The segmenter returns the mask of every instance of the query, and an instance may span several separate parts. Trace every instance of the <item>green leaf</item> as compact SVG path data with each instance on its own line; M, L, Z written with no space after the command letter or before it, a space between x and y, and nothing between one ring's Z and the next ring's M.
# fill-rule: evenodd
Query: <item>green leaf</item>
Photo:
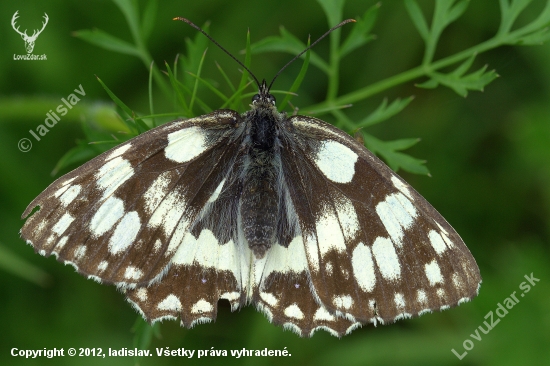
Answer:
M322 7L324 12L327 17L329 28L337 24L342 21L342 17L345 0L316 0Z
M390 168L391 168L395 171L402 169L411 173L429 175L429 171L425 165L425 161L413 157L404 153L398 152L400 150L411 147L419 141L419 139L406 139L391 141L383 141L363 132L365 144L370 151L384 158Z
M237 92L235 87L227 75L224 71L222 67L217 63L219 62L215 62L217 68L228 85L233 93Z
M476 53L473 53L471 56L456 69L452 72L452 74L458 77L459 77L465 74L471 67L476 56Z
M134 332L133 344L135 348L140 349L146 349L150 348L153 337L160 339L160 323L156 323L151 325L144 320L141 316L137 316L136 321L132 329L133 334ZM141 363L139 362L143 357L141 356L134 356L135 364L138 365Z
M372 29L375 23L378 13L380 7L380 3L378 3L369 8L363 16L356 20L356 24L351 29L351 31L341 47L340 52L340 57L342 58L357 48L367 43L375 38L375 36L369 33Z
M449 9L446 14L446 25L451 23L455 21L457 19L464 13L468 6L469 2L469 0L461 0L456 4ZM454 0L451 0L450 3L454 2Z
M125 17L135 42L137 43L141 41L140 36L141 36L139 20L138 11L138 5L136 0L112 0L119 8Z
M429 38L430 34L429 30L428 25L420 8L415 0L405 0L405 4L407 11L413 22L417 30L424 41L427 42Z
M195 81L192 92L191 97L189 104L189 108L192 112L193 107L196 97L199 81L198 79L195 79ZM207 49L205 49L200 60L197 72L197 77L200 77L205 56L206 56Z
M198 76L198 75L192 73L188 73L193 77L197 79L200 83L204 85L215 94L224 102L226 102L230 99L225 95L215 86L209 81Z
M474 90L483 91L484 87L496 78L498 77L494 69L486 72L487 64L480 69L463 77L459 77L453 73L447 74L433 73L432 77L440 83L454 90L458 94L464 97L468 95L468 90Z
M80 39L105 49L123 54L127 54L135 56L140 56L140 53L137 48L133 45L98 29L93 30L82 30L73 32L73 35Z
M514 43L518 45L530 46L533 45L541 45L550 40L550 32L548 32L548 28L544 28L530 34L517 39Z
M357 128L362 128L376 124L386 120L398 113L406 107L415 97L411 96L404 99L398 98L395 100L388 106L387 98L384 99L377 109L357 124Z
M111 99L115 102L115 104L119 107L126 113L128 117L132 118L134 115L133 111L115 95L106 85L100 78L96 76L96 77L98 81L107 93Z
M51 283L51 277L45 272L9 250L2 244L0 244L0 269L40 286L45 287Z
M186 86L190 87L195 80L188 75L187 72L188 71L196 72L203 56L204 51L208 48L208 44L209 40L201 33L198 31L194 38L185 38L186 49L186 53L180 56L181 62L181 67L184 72L183 77L183 81ZM201 27L208 33L210 24L211 23L207 22ZM174 68L174 74L176 71Z
M153 92L152 83L153 77L153 73L154 61L152 61L150 67L149 74L148 87L149 107L149 111L150 115L155 115L154 111ZM155 127L157 126L156 120L153 116L152 121L152 126Z
M511 0L511 4L509 0L499 0L501 12L501 23L497 34L505 34L510 32L515 21L519 15L529 4L533 0Z
M270 52L283 52L296 55L303 51L306 47L304 43L287 31L284 27L280 27L280 37L275 36L267 37L251 45L251 51L255 54ZM311 51L310 61L312 65L317 67L327 74L331 71L327 63L313 51Z
M439 86L439 84L437 80L433 79L429 79L428 81L422 83L416 84L414 85L421 88L430 89L434 89Z
M100 78L96 76L97 79L109 96L115 103L118 107L122 109L127 116L133 121L133 124L123 118L128 127L133 131L137 131L137 133L141 133L147 131L149 128L141 121L137 121L134 119L135 115L133 111L114 94L103 82Z
M157 14L158 6L158 0L148 0L143 16L141 29L141 33L144 40L148 39L154 27Z
M241 104L241 100L242 92L245 88L249 79L249 73L245 68L241 71L243 71L239 85L239 86L235 94L231 99L233 100L231 103L232 108L230 109L238 110ZM244 64L246 68L250 68L252 51L251 53L250 32L247 32L246 47L245 59Z
M190 110L188 105L183 94L184 91L187 91L189 94L189 91L184 89L182 84L176 79L168 63L164 62L167 69L168 76L174 91L176 95L178 100L179 100L184 111L184 115L187 117L192 117L192 111Z

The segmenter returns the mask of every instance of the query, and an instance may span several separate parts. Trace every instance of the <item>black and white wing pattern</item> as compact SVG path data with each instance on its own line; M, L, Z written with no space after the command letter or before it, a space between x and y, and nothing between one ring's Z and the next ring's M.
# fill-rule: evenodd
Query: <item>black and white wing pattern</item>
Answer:
M103 283L115 284L148 322L180 317L182 326L189 327L216 319L218 299L228 299L233 310L252 303L274 323L292 330L301 336L310 336L321 328L339 337L366 323L383 324L458 305L476 296L481 280L475 260L457 233L426 200L363 146L343 132L318 119L301 116L288 117L278 112L264 82L249 111L242 115L230 110L221 110L192 119L175 121L147 132L101 155L54 182L29 205L22 217L28 217L20 235L43 256L55 255L59 261L73 265L79 273Z

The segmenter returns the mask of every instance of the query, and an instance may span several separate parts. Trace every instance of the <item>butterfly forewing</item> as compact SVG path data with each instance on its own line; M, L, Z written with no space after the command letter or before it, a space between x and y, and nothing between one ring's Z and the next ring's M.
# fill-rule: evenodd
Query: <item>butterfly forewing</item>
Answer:
M23 216L27 216L37 204L41 209L29 218L22 229L21 234L37 251L44 255L55 254L60 261L73 264L78 271L99 280L121 285L147 283L163 273L182 238L182 231L177 229L189 225L203 208L222 180L224 175L231 166L230 161L236 154L226 152L232 145L225 133L227 126L235 124L239 115L233 112L219 111L197 120L178 121L159 127L101 155L53 183L29 205Z

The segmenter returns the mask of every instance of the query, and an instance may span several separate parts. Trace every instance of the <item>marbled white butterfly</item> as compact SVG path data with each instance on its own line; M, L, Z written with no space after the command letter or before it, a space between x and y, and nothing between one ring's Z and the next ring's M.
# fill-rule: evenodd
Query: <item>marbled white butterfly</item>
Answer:
M251 303L276 324L292 330L301 336L310 336L319 328L339 337L366 323L383 324L458 305L476 296L481 280L476 262L457 233L426 200L360 143L342 131L323 121L312 117L279 113L265 80L261 84L249 70L259 87L248 112L240 114L232 110L219 110L195 118L174 121L153 129L106 152L55 181L28 206L22 217L27 217L37 205L41 208L29 217L21 231L21 236L43 256L55 255L59 261L73 265L78 272L101 283L115 284L140 313L150 322L179 317L184 327L215 320L219 298L228 300L233 311ZM179 18L197 28L212 40L203 30L185 19Z

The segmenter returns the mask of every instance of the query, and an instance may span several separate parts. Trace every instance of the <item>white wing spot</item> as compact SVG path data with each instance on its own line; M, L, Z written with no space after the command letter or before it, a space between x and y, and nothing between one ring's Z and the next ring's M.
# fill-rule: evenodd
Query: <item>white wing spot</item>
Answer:
M396 176L392 176L392 178L391 180L394 186L405 195L410 199L413 200L413 198L409 189L408 185L404 183L398 178Z
M240 293L238 292L227 292L220 295L220 299L225 299L231 302L232 301L238 300L240 297Z
M70 187L63 193L59 199L60 199L62 205L66 207L67 206L77 197L81 190L81 186L79 185L75 185Z
M406 304L402 293L396 293L394 297L394 301L396 305L396 307L400 309L404 309Z
M121 146L115 149L105 160L106 161L110 160L117 157L121 155L131 148L133 144L129 143L128 144Z
M171 236L173 231L179 223L186 208L187 204L183 196L178 191L172 191L163 199L161 204L156 208L147 226L154 227L161 225L167 238ZM172 241L175 239L172 236Z
M153 249L154 252L157 252L161 249L162 245L162 241L161 243L160 239L157 239L154 244Z
M315 271L319 271L319 261L318 252L317 238L313 232L309 232L303 237L306 251L307 255L307 259L311 270Z
M63 236L58 242L56 245L54 249L58 252L65 246L68 240L68 236Z
M460 275L458 273L454 273L452 276L452 280L455 287L455 288L460 289L462 288L462 283Z
M418 213L416 209L408 199L402 193L393 193L386 196L385 200L380 202L376 206L376 211L386 230L389 234L396 245L401 246L404 233L403 231L411 227Z
M177 296L173 295L175 294L170 294L163 300L157 305L157 309L162 310L175 311L179 311L183 308L182 307L181 303Z
M342 296L334 296L333 299L333 303L337 308L342 309L350 309L353 305L354 302L352 297L348 295L344 295Z
M346 247L344 238L337 216L331 211L326 210L317 220L316 223L316 230L318 238L318 245L321 256L324 257L329 251L334 250L341 253L346 251Z
M324 307L320 307L315 313L313 319L314 321L318 321L322 320L327 321L334 321L336 318L327 311Z
M427 278L432 286L433 286L437 283L443 283L443 278L441 273L440 268L436 260L434 259L433 261L428 264L425 264L425 271Z
M72 181L76 179L76 177L72 177L74 178L71 178L65 181L61 184L61 186L65 186L72 182Z
M263 271L263 277L266 278L273 272L282 273L287 273L291 272L298 273L307 270L307 259L303 242L301 236L296 236L290 243L286 249L284 246L277 244L273 245L266 256L267 257Z
M295 303L285 308L284 313L287 317L298 319L303 319L304 315L303 313L296 303Z
M62 235L67 229L74 220L75 218L70 215L71 214L65 213L59 220L52 228L52 231L58 235Z
M166 195L169 185L171 181L171 175L168 170L157 177L155 180L147 190L143 196L145 207L148 213L152 213L158 206Z
M140 279L143 275L143 271L133 266L128 266L125 271L124 277L127 279L136 280Z
M224 178L220 183L212 195L208 200L208 202L212 202L216 201L223 188L224 184L226 179Z
M205 131L201 128L197 126L187 128L168 134L168 144L165 149L165 156L170 160L180 163L188 162L203 153L207 149L206 136L207 138Z
M325 265L325 269L328 274L331 275L332 275L333 267L331 262L329 260Z
M96 174L97 184L101 190L103 190L102 200L110 196L125 182L134 175L134 171L130 162L120 157L117 157L103 165Z
M204 229L196 239L190 232L184 233L185 235L178 246L174 247L175 253L172 258L171 262L175 265L184 265L188 266L195 263L204 268L214 268L217 270L226 270L231 271L237 281L241 280L240 261L240 254L232 240L224 244L220 244L211 230ZM179 235L179 225L177 231L174 236ZM171 241L170 246L173 246Z
M427 296L425 291L423 290L418 290L417 293L417 299L418 303L422 304L426 304L427 302Z
M276 307L278 303L278 299L271 293L264 292L260 292L260 296L262 299L264 301L268 304L273 307Z
M371 249L367 246L360 242L352 252L352 267L355 279L362 290L366 292L370 292L374 289L376 282L373 259L372 258Z
M431 245L438 255L441 255L447 248L447 247L440 234L434 230L431 230L428 235Z
M94 215L90 223L90 229L94 237L98 237L102 235L113 227L120 219L124 214L124 205L122 200L113 196L111 196L103 203Z
M332 140L326 140L321 142L321 146L314 160L316 165L327 178L336 183L347 183L351 182L355 174L355 164L359 156L348 147Z
M105 271L108 266L108 262L104 260L102 261L101 261L97 268L97 271L100 273L104 271Z
M209 302L203 299L201 299L198 301L192 306L191 311L192 314L201 314L205 313L212 312L214 309L213 305Z
M147 289L142 287L143 288L139 288L136 292L136 297L142 302L146 302L148 298L148 296Z
M74 252L74 256L76 260L80 260L81 258L85 256L87 248L83 245L81 245L77 247Z
M109 252L113 254L117 254L125 250L132 244L141 228L141 224L140 219L136 211L132 211L125 214L118 224L116 228L114 233L110 239L109 244Z
M394 247L391 240L387 238L382 237L378 237L372 246L372 250L377 264L383 277L388 280L396 280L400 278L400 265L398 257Z

